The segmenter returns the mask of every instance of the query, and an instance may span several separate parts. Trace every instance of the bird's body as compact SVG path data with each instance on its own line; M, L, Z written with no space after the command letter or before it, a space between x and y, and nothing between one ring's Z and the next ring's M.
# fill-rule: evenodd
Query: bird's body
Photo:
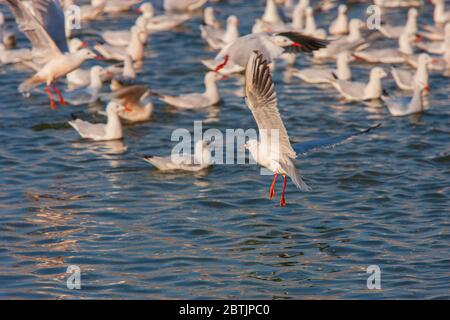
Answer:
M97 141L105 141L123 139L123 132L122 127L118 113L125 110L125 108L114 102L110 102L106 108L107 120L106 124L101 123L95 124L85 121L78 119L68 122L79 134L83 138L92 140Z

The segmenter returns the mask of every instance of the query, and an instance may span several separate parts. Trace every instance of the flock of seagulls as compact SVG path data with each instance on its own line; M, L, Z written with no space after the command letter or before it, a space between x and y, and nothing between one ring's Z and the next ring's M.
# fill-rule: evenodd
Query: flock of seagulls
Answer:
M93 0L88 3L74 0L2 0L10 9L20 30L30 40L31 48L18 48L14 32L6 25L4 15L0 11L0 63L5 64L22 64L30 69L30 76L22 81L18 89L26 97L31 94L39 94L38 86L43 85L51 108L56 109L58 105L85 105L106 98L106 123L91 123L77 118L69 122L82 138L98 141L122 139L124 134L121 122L134 123L150 120L153 109L152 100L157 99L176 108L190 110L199 109L217 104L221 98L217 83L232 74L244 74L245 80L242 93L259 129L259 140L248 140L244 146L259 165L273 171L274 177L269 190L269 198L274 197L277 177L284 176L280 206L286 206L285 193L288 176L299 190L310 190L295 167L296 156L332 147L375 129L379 124L364 131L348 133L335 137L292 145L278 108L277 96L272 75L281 60L292 71L292 75L309 84L320 84L323 89L335 88L346 101L381 100L393 116L402 116L425 111L424 97L431 93L428 79L430 71L445 73L450 69L450 12L446 12L444 0L430 0L434 8L434 25L418 25L421 0L378 0L372 1L354 0L342 1L339 5L333 0L267 0L263 15L255 21L250 34L242 34L239 25L239 12L229 16L224 23L217 21L215 7L206 0L163 0L164 13L156 14L152 2L139 0ZM148 41L155 32L170 32L201 12L204 17L198 33L206 45L218 53L214 59L200 61L209 69L204 76L204 92L186 94L153 92L149 87L138 83ZM114 14L117 20L122 12L136 12L135 22L125 30L100 30L96 36L101 40L89 49L87 43L75 37L66 12L72 5L79 5L81 22L93 23L103 15ZM196 141L193 155L149 156L143 159L159 170L166 171L176 170L195 171L204 170L213 164L214 142ZM364 16L360 19L347 17L348 5L356 2L376 5L383 10L391 8L405 8L406 17L402 25L390 25L384 22L375 30L368 32ZM353 80L351 63L374 64L367 81ZM391 75L399 89L406 93L402 96L392 96L383 89L383 78ZM310 55L311 66L303 69L292 68L296 58ZM317 22L320 16L328 12L336 17L328 26ZM380 39L392 39L397 46L378 48L376 42ZM321 69L314 62L336 61L336 68ZM101 64L86 68L82 67L84 62L92 59L102 60ZM106 84L110 84L110 93L106 96L102 93ZM62 83L67 88L60 92ZM386 66L396 64L387 71Z

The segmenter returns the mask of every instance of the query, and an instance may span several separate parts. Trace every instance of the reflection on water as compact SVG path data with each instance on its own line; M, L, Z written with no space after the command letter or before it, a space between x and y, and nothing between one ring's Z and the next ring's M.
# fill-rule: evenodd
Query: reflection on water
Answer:
M153 99L155 106L151 120L140 125L124 125L124 140L105 142L83 141L67 123L73 114L90 121L104 122L105 101L85 107L50 110L45 94L22 98L16 88L28 72L8 65L2 69L0 80L4 110L0 119L0 284L0 298L134 298L147 299L170 298L262 298L266 299L319 298L448 298L449 178L448 117L448 79L433 73L431 94L424 98L428 109L425 113L404 118L392 118L379 102L364 103L341 101L334 87L306 84L291 75L284 62L279 62L274 74L280 111L292 140L299 142L341 134L350 129L362 129L381 121L382 127L371 135L341 146L299 159L296 164L312 191L304 194L288 184L286 209L278 206L279 192L272 201L266 198L271 177L259 175L260 169L253 165L217 165L196 173L160 173L142 160L142 155L168 155L175 142L170 140L173 130L180 128L192 130L194 120L205 120L205 128L216 128L223 132L229 128L255 128L254 121L242 98L244 77L238 74L218 83L222 99L218 105L196 111L178 110ZM148 51L139 80L156 92L199 92L203 90L204 67L198 60L212 58L214 53L206 49L199 33L200 16L173 32L150 35ZM221 19L238 10L243 35L250 30L252 21L262 13L263 5L258 13L249 1L230 0L219 3ZM382 269L382 291L368 291L366 268L374 263ZM69 290L66 286L68 265L79 265L82 275L82 291ZM120 20L106 18L93 24L93 28L128 28L135 18L130 14ZM371 65L351 63L354 80L366 79ZM382 84L395 95L402 94L388 77ZM301 69L309 66L308 57L301 56L294 66ZM357 15L364 13L364 6L354 5L351 9ZM426 19L431 19L431 5L423 9ZM387 17L389 21L405 14L399 11ZM324 67L334 67L334 63L321 62Z

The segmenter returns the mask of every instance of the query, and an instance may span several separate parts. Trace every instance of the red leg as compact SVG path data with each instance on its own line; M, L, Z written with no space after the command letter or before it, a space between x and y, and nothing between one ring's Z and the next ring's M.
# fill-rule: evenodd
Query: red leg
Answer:
M50 91L50 89L49 85L47 85L45 90L50 100L50 106L53 111L56 107L56 105L53 99L53 97Z
M287 176L285 175L283 175L284 179L282 193L280 201L280 206L282 207L286 206L285 196L285 192L287 184Z
M56 84L53 84L53 90L57 95L59 98L60 104L62 105L66 105L66 103L60 91L57 89Z
M218 72L228 63L229 57L228 55L225 55L224 61L216 67L215 72Z
M278 177L278 173L275 173L272 184L271 185L270 189L269 198L272 199L275 194L275 189L274 191L276 181Z

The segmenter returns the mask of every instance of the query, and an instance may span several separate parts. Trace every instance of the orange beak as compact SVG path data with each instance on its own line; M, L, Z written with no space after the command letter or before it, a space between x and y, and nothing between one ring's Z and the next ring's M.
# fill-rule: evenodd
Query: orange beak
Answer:
M127 103L125 106L125 112L131 112L132 111L132 107L131 109Z

